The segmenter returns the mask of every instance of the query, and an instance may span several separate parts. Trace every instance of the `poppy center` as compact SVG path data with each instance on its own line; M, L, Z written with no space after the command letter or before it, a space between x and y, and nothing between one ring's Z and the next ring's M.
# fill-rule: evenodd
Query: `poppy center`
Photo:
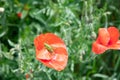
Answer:
M45 43L44 43L45 48L49 51L47 52L53 53L53 49L49 44Z

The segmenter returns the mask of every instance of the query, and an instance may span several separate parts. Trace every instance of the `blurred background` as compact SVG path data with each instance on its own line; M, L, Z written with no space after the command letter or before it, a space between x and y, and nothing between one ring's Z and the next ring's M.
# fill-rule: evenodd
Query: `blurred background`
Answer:
M120 28L120 0L0 0L0 80L120 80L120 51L118 50L107 50L104 54L98 55L96 55L91 51L92 43L96 38L98 33L98 29L102 27L116 26L119 30ZM47 32L51 32L57 35L63 39L67 47L69 58L68 63L66 67L63 71L59 72L52 69L46 67L36 60L35 55L35 48L33 42L34 38L38 35L42 33L46 33Z

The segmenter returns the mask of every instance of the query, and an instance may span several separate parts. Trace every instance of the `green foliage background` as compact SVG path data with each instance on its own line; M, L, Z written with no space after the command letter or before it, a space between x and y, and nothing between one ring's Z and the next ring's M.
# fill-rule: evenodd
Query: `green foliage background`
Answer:
M29 75L29 79L27 78L29 80L107 80L119 80L120 78L120 51L118 50L109 50L107 51L103 54L99 55L95 55L91 50L91 46L93 41L95 41L98 31L100 27L116 26L119 30L120 28L120 7L119 0L0 0L0 7L4 7L5 11L4 12L0 12L0 80L25 80L27 76L28 75ZM62 71L58 72L52 69L50 69L41 64L40 62L36 60L35 55L35 49L33 43L34 38L38 35L42 33L47 33L45 32L50 32L54 33L63 39L67 47L69 58L67 67ZM17 13L21 13L22 14L21 18L17 17Z

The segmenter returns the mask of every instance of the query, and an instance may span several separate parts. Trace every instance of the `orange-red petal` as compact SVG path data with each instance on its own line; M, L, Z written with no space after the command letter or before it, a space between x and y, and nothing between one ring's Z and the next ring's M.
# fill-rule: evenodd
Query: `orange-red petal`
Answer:
M52 64L48 64L52 61L50 60L38 59L38 60L44 64L46 66L50 68L54 68L50 65Z
M109 33L106 28L100 28L99 31L98 35L99 41L101 44L106 46L106 44L107 46L110 39L110 37Z
M64 44L64 41L63 43L62 39L55 35L51 33L46 33L45 35L44 33L45 41L45 42L49 44L50 45L51 44L55 44L60 43Z
M66 66L67 64L68 56L65 45L59 44L54 45L56 44L52 45L52 46L54 50L54 54L53 54L51 59L50 60L42 59L41 60L43 64L51 68L53 68L58 71L59 71L63 70ZM58 46L59 45L61 46Z
M39 59L50 60L52 56L52 53L49 53L47 49L37 50L36 48L36 58Z
M96 42L93 42L92 47L92 51L96 54L101 54L105 52L108 48L107 47L100 44Z
M38 36L34 39L34 44L36 49L40 50L44 48L44 44L45 40L44 34L42 34Z
M111 49L116 49L120 50L120 40L115 43L115 44L108 46L110 50Z
M118 40L119 38L119 30L117 28L113 27L109 27L108 29L109 35L110 33L110 38L109 45L115 44Z
M55 55L50 63L53 68L59 71L63 70L66 66L67 64L67 62L68 56L61 54L63 55L59 54L55 54Z
M60 54L55 54L51 60L45 60L41 59L40 61L45 65L50 68L52 68L58 71L60 71L64 69L66 67L67 63L68 56L63 54L62 55Z

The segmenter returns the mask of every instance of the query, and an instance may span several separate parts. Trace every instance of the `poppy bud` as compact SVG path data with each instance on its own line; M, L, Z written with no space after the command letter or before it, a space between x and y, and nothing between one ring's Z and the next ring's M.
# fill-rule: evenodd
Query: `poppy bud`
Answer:
M4 12L5 9L2 7L0 7L0 13Z
M94 31L91 33L91 37L92 39L96 39L97 36L95 32Z

